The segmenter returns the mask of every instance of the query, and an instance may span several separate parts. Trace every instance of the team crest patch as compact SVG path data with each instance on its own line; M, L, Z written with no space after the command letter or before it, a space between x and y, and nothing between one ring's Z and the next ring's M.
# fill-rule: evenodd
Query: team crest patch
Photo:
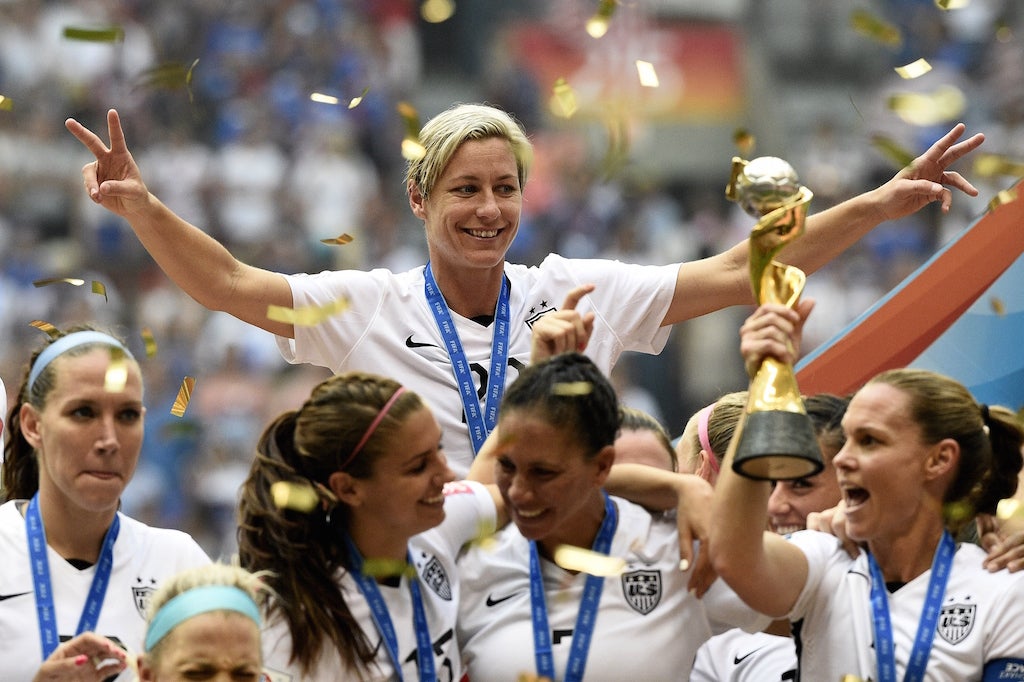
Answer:
M976 609L976 605L950 604L942 607L937 626L937 633L949 643L955 645L964 640L970 633L974 625Z
M543 301L540 306L536 306L529 308L530 316L525 321L528 327L532 330L533 326L540 318L546 314L557 311L557 308L548 306L546 301Z
M639 570L626 573L621 576L622 586L624 596L631 607L642 615L646 615L655 609L660 601L662 592L661 572L656 570Z
M140 616L145 619L147 615L147 611L150 600L156 588L152 586L132 586L132 591L134 603Z
M437 558L432 556L423 569L421 575L423 580L438 596L447 601L451 601L452 597L452 593L450 583L444 568Z

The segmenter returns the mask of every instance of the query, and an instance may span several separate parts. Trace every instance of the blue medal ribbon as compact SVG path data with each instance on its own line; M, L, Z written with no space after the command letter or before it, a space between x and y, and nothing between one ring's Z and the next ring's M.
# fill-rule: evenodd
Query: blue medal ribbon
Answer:
M510 321L509 302L510 291L508 280L504 276L500 294L496 305L490 367L486 392L486 414L481 407L473 379L471 369L446 302L437 285L429 261L425 268L425 295L449 356L463 404L474 454L478 452L497 421L497 415L504 389L507 366Z
M402 664L399 652L397 635L386 604L378 586L373 577L365 575L363 571L363 557L350 537L346 537L352 565L351 575L359 587L371 610L371 615L391 659L399 682L403 681ZM417 663L421 682L436 682L433 647L422 599L418 574L408 579L413 611L413 621L417 644ZM411 556L407 554L407 562L412 565Z
M924 678L944 595L956 548L954 541L948 532L944 532L935 553L925 602L903 682L920 682ZM878 661L879 682L895 682L896 674L893 635L884 577L874 557L869 552L868 560L871 577L871 601L873 616L876 656Z
M39 509L37 492L29 502L25 515L26 530L42 650L42 659L46 660L59 644L59 637L47 553L46 536ZM105 535L86 602L79 620L75 635L95 630L105 597L113 565L113 547L119 533L119 518L115 513L114 520Z
M588 574L585 584L571 644L564 682L582 682L596 619L604 578ZM555 674L550 633L542 575L536 542L530 540L530 584L536 672L540 676L555 680ZM617 524L617 510L608 495L604 493L605 515L591 550L604 554L609 553Z

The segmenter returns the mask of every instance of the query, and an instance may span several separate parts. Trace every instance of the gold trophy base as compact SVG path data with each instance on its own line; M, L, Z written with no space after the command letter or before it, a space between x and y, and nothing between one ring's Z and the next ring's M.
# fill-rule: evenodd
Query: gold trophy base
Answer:
M788 480L808 477L819 473L824 467L816 435L810 418L806 413L776 410L751 412L747 416L733 460L733 471L748 478L762 480Z

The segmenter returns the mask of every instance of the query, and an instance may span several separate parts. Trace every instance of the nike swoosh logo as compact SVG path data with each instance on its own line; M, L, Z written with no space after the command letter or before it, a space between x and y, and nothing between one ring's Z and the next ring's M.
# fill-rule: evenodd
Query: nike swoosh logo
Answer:
M734 657L734 665L738 665L764 647L760 647L750 652L749 652L743 656Z
M413 335L411 335L405 340L405 344L408 348L431 347L436 347L441 348L438 345L430 343L419 343L413 341Z
M0 601L4 601L4 600L21 596L27 595L33 592L23 592L21 593L16 593L12 594L0 595Z
M485 602L487 607L493 607L518 595L520 592L516 592L509 595L496 599L495 599L488 595Z

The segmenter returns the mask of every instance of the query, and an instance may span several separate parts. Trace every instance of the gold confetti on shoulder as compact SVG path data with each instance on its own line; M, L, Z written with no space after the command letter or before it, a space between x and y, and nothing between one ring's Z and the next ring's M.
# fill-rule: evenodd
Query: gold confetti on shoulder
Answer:
M53 324L40 320L34 320L29 323L31 327L34 327L44 332L52 339L56 338L61 335L59 331Z
M917 78L927 73L933 69L927 60L921 58L903 66L895 67L895 71L904 79L912 79Z
M177 397L170 411L173 416L183 417L186 410L190 402L195 383L195 378L187 376L183 378Z
M111 347L110 352L111 360L104 377L104 390L111 393L120 393L124 391L127 381L128 371L126 355L121 348Z
M321 503L313 486L283 481L279 481L271 484L270 491L274 505L279 509L288 509L304 513L308 513L317 507Z
M344 233L337 237L321 239L320 241L325 244L332 245L344 245L348 244L352 242L354 238L350 234Z
M564 396L581 396L590 394L593 390L593 386L591 382L581 381L575 382L563 382L555 383L550 390L553 395Z
M267 316L268 320L299 326L314 326L331 317L342 312L348 308L350 303L345 299L339 299L321 306L309 306L292 309L287 307L272 305L268 306Z
M620 575L625 569L626 561L620 557L613 557L591 550L569 545L559 545L554 552L554 562L565 570L582 572L599 577L607 577Z

